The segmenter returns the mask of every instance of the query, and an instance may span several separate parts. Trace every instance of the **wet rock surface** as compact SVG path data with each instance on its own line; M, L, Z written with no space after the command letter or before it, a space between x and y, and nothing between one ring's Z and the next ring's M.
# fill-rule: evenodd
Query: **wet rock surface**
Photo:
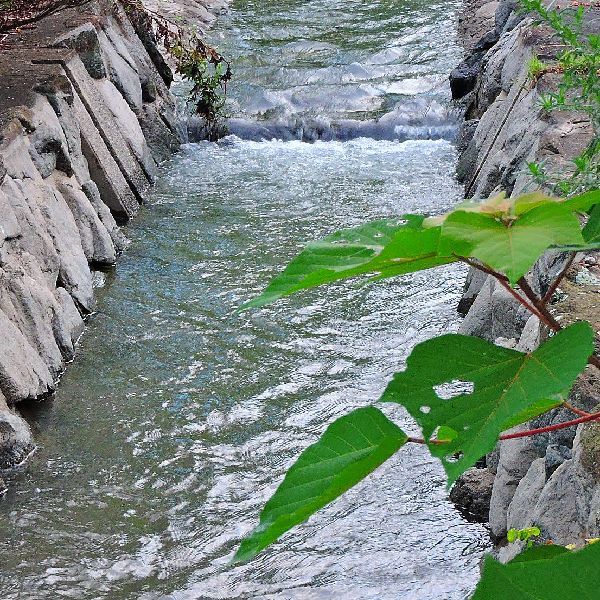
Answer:
M465 517L472 521L484 523L488 521L491 496L494 479L494 473L485 468L472 468L464 474L451 490L450 494L450 498L461 510Z
M139 22L132 24L124 10L110 8L100 0L79 8L65 9L45 19L34 28L17 31L7 37L0 61L0 337L8 342L0 345L0 469L7 469L22 461L34 446L27 423L10 407L20 402L44 397L54 391L67 362L73 359L86 316L94 310L93 269L111 267L127 243L118 226L135 215L160 163L168 158L185 140L174 100L165 83L172 80L151 32Z

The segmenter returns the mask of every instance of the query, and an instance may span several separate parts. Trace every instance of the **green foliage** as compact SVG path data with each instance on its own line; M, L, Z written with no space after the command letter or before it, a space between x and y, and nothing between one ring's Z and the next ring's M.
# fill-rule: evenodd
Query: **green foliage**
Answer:
M259 525L241 545L234 559L238 561L248 560L289 530L332 501L367 476L402 447L408 439L405 433L375 408L368 407L356 410L332 423L317 443L305 450L288 472L284 480L262 511Z
M542 108L547 111L560 110L576 111L584 113L588 116L595 132L594 140L590 144L580 155L573 160L573 171L568 178L561 174L548 174L543 164L532 163L528 166L536 181L557 193L566 196L586 190L600 187L600 34L582 34L585 15L583 6L562 10L555 8L547 8L543 0L520 0L524 9L537 15L539 21L552 28L565 46L564 50L558 55L556 67L550 68L536 58L532 59L528 69L530 77L537 78L546 71L551 70L563 74L556 90L543 94L541 98Z
M421 428L431 454L440 458L448 476L449 485L483 456L493 449L501 432L545 412L566 400L575 379L585 366L593 350L593 332L588 323L577 323L557 334L530 355L494 345L482 339L454 334L441 336L417 345L407 360L406 370L395 375L382 396L381 401L402 404ZM466 384L474 389L452 396L443 391Z
M506 199L502 194L482 203L467 202L459 205L447 215L426 219L418 215L405 215L402 221L378 221L336 232L318 242L310 243L300 255L291 262L279 276L275 277L262 294L244 305L243 309L259 307L296 292L340 280L370 274L373 280L401 275L457 261L462 257L474 258L506 275L513 284L525 274L544 251L551 247L564 247L584 248L585 244L575 212L587 210L595 203L600 201L600 192L593 192L565 202L538 193L525 195L515 199Z
M504 273L513 284L526 274L543 252L552 246L567 244L572 245L583 244L579 223L575 215L562 205L552 202L546 202L517 216L509 214L500 218L492 214L468 212L457 210L450 214L444 223L440 251L478 259L483 263L500 272Z
M376 221L356 228L339 231L318 242L308 244L305 250L285 268L282 274L275 278L259 297L247 303L243 308L259 307L301 290L344 279L366 274L377 275L381 278L410 273L457 260L451 256L440 256L438 250L441 227L425 228L423 216L406 215L403 221Z
M600 192L589 192L565 201L535 193L508 200L503 194L481 203L465 202L446 215L426 219L421 216L405 215L401 221L380 221L335 233L309 246L247 307L262 305L301 290L359 275L370 275L372 280L408 273L463 259L476 259L484 270L517 283L547 248L571 245L575 250L595 243L596 206L600 206ZM401 403L422 428L424 440L433 456L439 457L448 475L449 484L493 448L501 432L556 407L566 400L576 376L583 370L594 348L594 335L588 323L578 323L562 330L530 355L503 348L477 338L458 335L441 336L418 345L408 359L406 370L395 375L380 401ZM318 443L303 453L262 513L259 526L241 546L235 558L248 559L369 474L407 441L406 436L373 407L356 411L332 424ZM585 240L576 213L593 210Z
M587 223L582 232L584 240L588 244L600 244L600 205L596 205L591 212Z
M226 85L231 77L230 65L216 52L209 52L204 44L198 43L191 45L180 40L168 49L177 61L177 71L186 80L193 83L189 102L194 105L194 112L204 120L205 136L209 141L215 141L226 134L226 128L223 123L225 116L225 101Z
M528 548L533 547L533 543L532 538L538 537L541 535L541 531L538 527L531 527L520 529L509 529L507 533L507 540L509 543L513 543L517 541L522 541L526 542Z
M559 546L540 546L530 549L507 564L501 564L489 556L485 560L482 577L472 600L498 600L504 598L515 600L571 600L596 599L600 588L600 544L592 544L577 552L571 552Z
M548 66L536 56L533 56L530 60L528 64L528 75L529 79L535 80L547 70Z

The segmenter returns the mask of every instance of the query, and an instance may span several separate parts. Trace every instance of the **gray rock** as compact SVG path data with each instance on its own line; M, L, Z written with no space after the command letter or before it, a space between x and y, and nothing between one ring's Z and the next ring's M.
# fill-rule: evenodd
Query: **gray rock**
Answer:
M89 167L89 175L96 185L100 193L103 202L107 205L114 216L121 222L125 222L139 211L139 203L136 196L138 187L131 185L123 173L120 165L115 159L89 114L79 98L75 96L74 103L74 110L81 132L81 141L83 154Z
M121 44L119 48L120 52L115 48L104 31L99 31L98 37L106 68L108 77L125 99L132 110L137 113L141 108L143 103L141 82L135 64L126 47Z
M546 450L545 461L546 478L549 479L559 466L563 464L566 461L572 459L572 449L568 447L557 444L549 444Z
M472 267L470 267L466 279L463 293L457 309L460 314L466 315L473 304L477 296L483 287L488 276L488 275L481 271Z
M4 470L11 469L20 464L31 454L35 447L33 441L31 431L26 421L15 412L9 409L2 394L0 392L0 470ZM0 495L6 492L7 486L0 477Z
M98 187L94 181L89 180L82 184L82 190L86 195L97 214L100 220L108 232L112 240L116 252L119 253L127 246L127 239L121 231L108 207L102 201Z
M55 46L71 48L76 50L87 71L92 78L99 79L106 77L107 73L96 29L93 24L88 22L75 29L69 31L55 41Z
M528 311L523 307L492 277L487 277L482 287L460 327L460 332L466 335L477 336L492 342L499 338L518 339L529 317Z
M537 458L531 464L527 472L519 482L507 511L507 529L520 529L537 524L533 522L532 511L547 481L547 474L545 460L544 458Z
M0 339L11 340L11 344L0 344L0 390L9 402L14 403L24 400L38 398L54 390L55 382L48 369L38 354L21 332L1 310L0 312Z
M508 508L512 501L518 485L529 469L532 462L541 456L530 437L502 441L499 445L500 453L496 476L494 481L490 506L489 522L492 535L497 539L506 536ZM523 424L510 431L520 431L526 429Z
M10 203L9 199L5 193L0 188L0 246L2 241L18 238L23 233Z
M52 325L54 335L65 361L69 361L73 359L75 355L75 345L84 330L85 326L84 322L70 294L64 288L58 287L54 293L59 309L53 316Z
M516 349L522 352L533 352L544 341L547 336L547 329L543 327L538 317L532 314L526 322L518 342Z
M459 479L453 487L450 493L450 499L459 509L468 520L475 522L487 522L489 517L490 500L494 478L494 474L487 469L472 468L465 472Z
M40 225L49 233L59 259L58 277L61 283L85 311L91 312L95 303L92 290L90 269L82 246L78 228L71 212L65 200L58 190L42 182L32 182L28 180L18 184L23 196L27 197L30 203L38 207L43 220Z
M78 229L82 247L88 263L99 265L112 265L116 260L116 251L110 235L87 196L80 188L75 180L57 176L54 180L55 185L65 200L73 215Z

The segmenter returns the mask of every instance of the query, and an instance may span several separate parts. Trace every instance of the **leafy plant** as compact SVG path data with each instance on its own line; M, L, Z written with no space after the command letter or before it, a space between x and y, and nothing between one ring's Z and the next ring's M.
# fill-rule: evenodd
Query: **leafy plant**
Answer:
M529 168L536 181L550 189L555 193L565 196L600 187L600 34L583 34L584 16L584 6L564 9L549 8L540 0L521 0L522 8L537 15L538 21L551 27L566 48L558 55L556 65L549 67L535 57L530 61L528 70L530 77L535 80L546 72L559 72L562 77L556 89L541 95L541 106L548 112L558 110L578 111L587 115L594 132L594 139L584 151L573 160L573 171L568 178L561 174L548 173L544 165L539 163L530 163Z
M185 44L180 40L168 50L177 59L177 72L193 84L190 94L189 103L193 104L195 114L199 116L204 120L205 138L210 141L215 141L226 134L226 128L223 123L225 103L226 86L231 77L230 65L217 53L208 51L204 45L199 49L198 43L191 46Z
M530 354L500 347L478 338L455 334L443 335L415 346L403 371L396 373L378 401L402 404L422 429L423 438L409 437L373 406L359 409L331 423L319 441L301 455L262 512L259 525L241 545L234 559L246 561L364 478L408 443L425 444L433 456L438 457L447 473L449 486L501 440L534 435L550 430L542 428L506 434L502 432L561 405L571 409L568 399L573 383L588 363L600 368L600 359L594 355L594 332L589 324L581 321L563 329L546 306L567 269L563 270L543 296L535 294L525 276L540 256L549 248L571 252L600 248L600 191L594 191L564 200L536 193L510 199L501 194L481 203L464 202L445 215L429 218L419 215L405 215L399 220L379 221L334 233L319 242L312 243L256 298L242 308L260 307L295 292L347 278L366 276L369 282L461 261L496 278L523 306L542 320L555 335ZM494 589L496 572L505 568L487 560L488 573L474 598L488 598L486 589ZM558 427L565 427L600 419L600 412L588 413L573 408L576 417ZM527 542L540 533L536 527L510 534ZM592 217L583 229L577 214L591 210ZM554 560L557 550L545 551L544 561Z
M517 541L521 541L526 542L527 548L533 548L533 538L541 536L541 530L536 526L531 527L520 529L509 529L507 533L507 540L509 543L513 543Z
M528 66L528 77L532 80L536 80L543 74L548 71L548 66L536 56L535 56L530 59Z
M549 545L533 547L506 564L501 564L490 556L486 556L481 580L471 600L497 600L501 598L536 600L554 600L558 598L568 600L591 599L596 598L600 583L600 574L598 567L600 560L600 544L593 544L573 553L561 546Z

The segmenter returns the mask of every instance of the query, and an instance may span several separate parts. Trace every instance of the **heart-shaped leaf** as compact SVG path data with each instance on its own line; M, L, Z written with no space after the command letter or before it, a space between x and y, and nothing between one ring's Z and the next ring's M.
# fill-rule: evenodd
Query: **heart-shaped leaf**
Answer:
M303 452L297 461L289 470L284 480L262 511L259 525L248 538L243 541L233 560L239 561L248 560L273 542L284 533L335 499L362 480L401 448L408 440L406 434L374 407L366 407L354 411L340 418L329 426L319 441Z
M406 370L396 374L380 400L402 404L421 427L426 441L432 454L440 458L447 473L450 485L463 473L494 447L501 431L539 415L566 400L575 378L584 368L593 350L593 331L588 323L579 322L558 333L534 352L526 354L498 346L478 338L454 334L438 337L418 345L408 358Z
M497 271L504 273L512 284L516 284L521 277L526 274L543 252L554 245L569 244L584 244L578 219L573 213L559 203L548 202L532 209L517 217L502 219L483 213L457 211L450 214L442 226L439 253L443 255L456 255L475 258Z
M439 227L424 228L422 216L406 215L403 223L388 221L377 221L356 228L339 231L318 242L311 243L274 279L260 296L244 305L243 309L262 306L295 292L339 280L366 274L376 274L379 278L395 276L425 269L455 261L455 257L438 255L438 247L441 231Z

